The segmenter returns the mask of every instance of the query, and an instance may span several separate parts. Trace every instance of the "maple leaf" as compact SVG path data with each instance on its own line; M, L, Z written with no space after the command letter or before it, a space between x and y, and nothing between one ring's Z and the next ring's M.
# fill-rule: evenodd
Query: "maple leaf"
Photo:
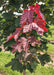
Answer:
M32 23L32 29L38 32L39 35L43 36L44 30L37 25L36 23Z
M17 43L12 45L11 48L14 48L12 49L12 53L13 53L18 50L18 52L21 52L22 50L22 46L21 48L22 44L23 43L18 43L17 41Z
M40 8L40 7L37 3L34 7L34 11L38 16Z
M37 14L38 17L41 18L39 11L40 11L40 7L37 3L34 7L32 6L28 7L33 11L33 13Z
M28 22L31 23L32 23L33 19L33 11L31 10L29 10L28 15Z
M43 29L39 27L36 23L32 22L34 23L30 23L29 25L25 25L23 28L23 33L24 33L34 30L38 32L40 36L41 35L42 37L44 30Z
M45 20L41 19L37 17L35 17L34 22L40 27L45 31L43 32L47 32L49 30L45 27L46 25L46 24Z
M35 6L30 6L29 8L34 12L36 13L34 14L38 14L40 9L40 7L37 3Z
M18 52L24 51L27 52L29 48L29 45L27 39L24 37L20 37L22 38L18 40L17 43L12 45L11 48L13 48L12 51L12 53L18 50Z
M24 24L22 23L27 22L27 19L30 24L33 20L33 11L31 10L26 10L26 8L23 12L23 16L22 14L20 21L20 24Z
M34 7L32 6L28 7L33 11L34 14L35 11L35 15L36 13L38 17L43 19L44 20L45 20L44 16L40 10L40 7L37 3Z
M21 40L23 47L24 51L27 52L29 48L29 44L26 38L24 37L22 37Z
M22 23L26 22L28 14L28 10L25 9L23 12L23 16L22 14L20 21L20 24L24 24Z
M43 19L44 20L45 20L44 16L40 10L40 6L37 4L36 4L33 9L33 10L35 13L35 15L36 13L38 17Z
M30 23L29 25L25 25L23 28L23 33L24 33L28 32L32 30L32 25Z

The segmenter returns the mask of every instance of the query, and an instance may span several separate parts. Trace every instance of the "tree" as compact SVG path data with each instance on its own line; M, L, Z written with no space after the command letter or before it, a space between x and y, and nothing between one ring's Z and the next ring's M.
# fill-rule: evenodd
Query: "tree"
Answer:
M47 53L43 54L40 53L40 51L44 52L42 51L47 50L47 46L46 45L48 41L48 40L44 38L44 37L48 37L47 36L48 34L49 33L50 33L48 24L49 20L49 18L51 18L49 14L51 13L51 10L53 10L53 5L51 6L50 3L51 5L50 1L51 0L46 0L45 5L40 5L40 7L37 4L35 7L35 4L36 0L31 0L33 1L29 0L25 1L26 0L19 0L21 1L17 0L1 0L0 3L0 4L3 8L4 9L0 12L2 13L1 24L0 29L2 30L2 34L1 34L4 38L5 41L7 37L7 41L9 42L5 42L4 46L8 46L8 50L11 50L13 48L12 52L15 52L15 58L11 60L13 61L8 64L11 65L12 65L12 69L15 70L20 70L20 72L21 72L26 69L30 70L31 73L35 68L38 63L41 63L43 65L47 62L51 61L50 60L50 56ZM24 11L24 14L22 16L18 15L15 15L13 14L14 12L23 13L21 12ZM21 3L22 5L23 3L23 10L20 7L21 7ZM30 10L28 10L29 7L30 5ZM43 38L42 36L39 35L44 35L44 36ZM41 12L42 11L44 13L44 15L42 13ZM16 42L17 38L18 40L16 44ZM24 10L24 9L28 9L27 10ZM1 12L6 11L3 13ZM45 23L45 19L46 18L46 20L46 21ZM42 10L40 11L40 8ZM44 16L45 15L45 17L45 18L44 19ZM19 49L18 50L18 51L15 50ZM51 9L50 6L52 7ZM34 10L36 9L37 11ZM53 15L52 18L53 20ZM15 39L10 39L13 38ZM42 0L38 0L40 1ZM21 16L21 20L20 18ZM23 28L23 32L22 30ZM30 46L30 48L28 47ZM6 66L8 66L7 64ZM43 1L44 3L44 0ZM53 0L52 1L53 3ZM46 27L45 25L46 24ZM48 33L47 32L48 30ZM13 35L10 35L11 34ZM33 47L34 46L36 47ZM29 48L29 51L28 49Z

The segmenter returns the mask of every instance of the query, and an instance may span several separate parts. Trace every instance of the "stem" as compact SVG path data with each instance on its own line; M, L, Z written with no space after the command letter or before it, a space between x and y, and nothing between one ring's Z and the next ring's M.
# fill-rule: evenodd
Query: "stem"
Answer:
M24 55L24 67L25 65L25 60L26 62L25 53ZM26 73L26 70L23 70L23 75L27 74Z
M24 69L23 71L23 75L26 75L24 74L26 73Z

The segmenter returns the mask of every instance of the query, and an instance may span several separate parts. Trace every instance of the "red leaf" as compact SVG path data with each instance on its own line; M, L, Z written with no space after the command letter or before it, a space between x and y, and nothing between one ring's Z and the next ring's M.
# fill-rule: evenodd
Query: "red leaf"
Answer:
M49 30L44 26L46 25L45 22L46 24L45 20L41 19L40 20L37 16L34 20L35 23L38 23L36 24L44 30L44 32L47 32Z
M34 7L32 6L28 7L34 12L35 12L35 15L36 13L38 17L44 19L42 20L46 20L44 18L44 16L40 10L40 7L37 3Z
M43 30L44 28L44 32L47 32L48 30L45 26L41 26L39 25Z
M34 12L34 7L32 6L28 7Z
M39 13L42 19L45 20L44 16L40 10Z

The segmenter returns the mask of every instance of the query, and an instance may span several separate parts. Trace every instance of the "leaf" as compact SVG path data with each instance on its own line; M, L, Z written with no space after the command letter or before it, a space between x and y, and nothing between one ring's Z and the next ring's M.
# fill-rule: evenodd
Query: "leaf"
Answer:
M23 12L23 16L22 14L20 21L20 24L22 24L28 20L28 23L32 23L33 19L33 12L34 11L25 9Z
M41 19L37 17L35 17L34 21L38 26L44 30L44 32L47 32L49 30L45 27L46 25L46 24L45 20Z
M20 21L20 24L24 24L22 23L26 22L28 15L28 10L24 10L23 12L23 16L22 14Z
M32 23L33 19L33 11L31 10L29 10L28 15L28 19L29 23Z
M18 50L18 52L24 51L27 52L29 48L29 45L27 39L24 37L20 37L22 38L18 40L17 43L12 45L11 48L13 48L12 53Z
M42 36L44 31L43 29L39 27L36 23L30 23L29 25L25 25L23 28L23 33L24 33L34 30L38 32L38 34Z
M45 20L44 16L40 10L39 13L42 19Z
M43 34L44 30L37 25L36 23L32 23L32 29L38 32L39 35L43 36Z
M28 38L28 42L33 46L37 45L36 44L40 45L41 44L40 40L35 40L37 39L33 36L29 37Z
M24 37L20 38L22 39L21 43L22 41L24 51L27 52L29 48L29 45L27 39Z
M31 31L32 31L32 25L30 23L29 25L25 25L23 28L23 33L25 33Z
M50 56L46 53L44 54L41 55L41 53L38 57L42 65L44 65L46 63L51 61L51 60Z
M13 71L16 70L22 72L23 72L23 67L22 63L20 63L18 59L14 58L10 61L10 62L5 65L5 67L7 67L11 66L11 68Z
M10 47L13 48L12 51L12 53L18 50L19 54L22 50L21 45L23 44L14 44Z

